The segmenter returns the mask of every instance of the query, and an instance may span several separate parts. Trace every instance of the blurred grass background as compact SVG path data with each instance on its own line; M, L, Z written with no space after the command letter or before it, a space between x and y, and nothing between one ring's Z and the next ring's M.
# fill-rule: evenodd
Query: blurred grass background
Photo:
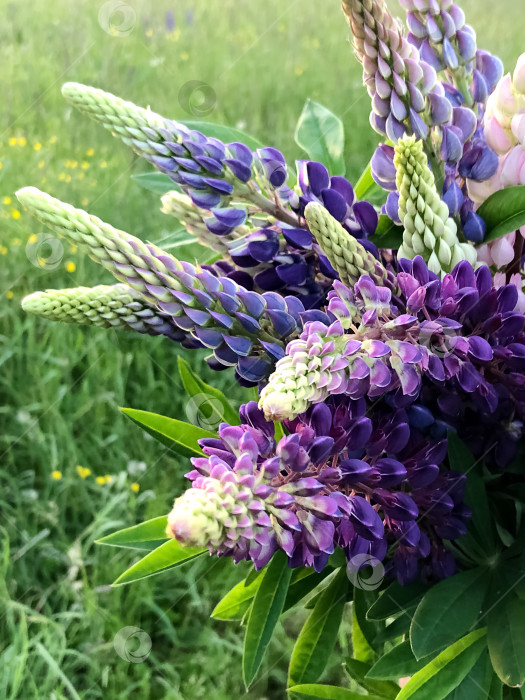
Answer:
M118 406L128 405L177 417L184 416L185 404L176 371L177 347L159 339L54 325L21 315L20 298L37 289L95 284L110 280L106 273L66 243L57 269L41 269L31 263L26 247L42 229L18 208L13 192L23 185L35 185L141 237L168 242L175 226L160 213L157 195L139 188L129 176L146 168L104 130L72 110L61 98L60 85L69 79L95 85L176 119L196 118L178 99L179 89L190 80L204 81L216 91L216 106L203 118L236 126L281 149L290 160L303 155L293 141L293 130L307 96L319 101L341 117L345 123L347 174L355 181L371 154L377 138L368 125L368 104L337 0L321 3L316 0L167 0L102 3L97 0L1 2L0 139L0 393L0 698L166 698L180 700L283 697L287 654L302 614L291 613L272 646L259 683L246 694L240 676L241 637L237 628L207 619L219 597L244 574L228 561L200 562L127 588L111 589L108 585L133 559L133 553L95 547L93 540L111 531L168 511L173 497L183 490L186 464L167 457L163 448L118 414ZM510 68L525 46L520 37L524 4L511 1L465 0L462 5L478 32L478 45L499 54ZM152 650L145 662L134 664L119 658L113 646L114 635L125 626L141 627L152 638ZM216 382L239 402L243 396L228 372L215 375L202 367L202 353L187 358L206 380ZM340 656L335 654L330 675L338 674ZM125 28L119 37L110 25Z

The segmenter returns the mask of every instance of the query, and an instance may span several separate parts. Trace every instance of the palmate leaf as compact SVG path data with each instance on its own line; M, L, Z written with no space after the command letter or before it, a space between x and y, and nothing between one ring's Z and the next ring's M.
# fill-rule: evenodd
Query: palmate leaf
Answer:
M185 422L145 411L128 408L121 408L122 412L147 432L158 440L176 454L187 457L202 456L203 452L198 444L198 440L204 438L216 438L216 434L212 432Z
M396 225L387 215L383 214L379 217L378 225L374 234L368 239L380 248L396 250L401 246L403 239L403 227Z
M487 233L484 239L484 243L494 240L509 233L513 232L525 225L525 186L521 185L506 188L493 193L480 207L477 212L484 220L487 226Z
M294 646L289 666L288 685L293 686L303 683L313 682L319 679L333 650L341 622L346 601L346 596L349 583L345 566L337 571L329 584L322 592L302 629Z
M344 129L342 121L327 108L311 99L307 99L297 124L295 134L295 140L298 145L305 150L311 160L318 161L326 165L331 175L345 175L344 148Z
M428 589L428 585L421 583L415 583L404 586L402 586L395 580L381 593L368 610L366 614L367 620L385 620L391 617L395 617L416 607L419 602Z
M512 592L505 591L500 601L488 612L488 646L493 667L502 682L510 686L522 685L525 681L525 602Z
M422 668L430 661L430 657L425 657L419 660L416 659L412 651L409 639L393 648L381 657L378 660L367 672L366 677L373 680L394 680L413 675Z
M301 684L288 689L288 693L293 700L306 699L313 700L385 700L377 695L370 695L363 696L362 694L343 688L332 686L317 684Z
M470 671L486 647L486 629L484 628L470 633L446 649L414 675L410 680L401 690L396 700L442 700L460 684Z
M184 547L172 538L165 542L133 565L117 578L112 586L118 586L126 584L164 572L168 570L179 566L203 555L208 549L193 547Z
M355 659L350 658L345 661L344 666L349 676L365 690L370 693L374 693L388 700L394 700L399 692L399 686L389 681L377 680L369 679L367 674L372 664L359 661Z
M95 542L98 544L102 544L111 546L133 548L144 548L140 545L147 545L153 543L158 543L169 538L166 533L167 521L167 516L161 516L115 532L103 537Z
M244 682L248 689L254 680L283 608L287 593L292 571L288 564L288 558L283 551L278 551L267 566L261 583L254 598L246 629L242 665Z
M491 693L492 682L494 674L487 649L485 649L470 671L464 679L444 700L495 700Z
M238 425L240 422L239 412L234 409L227 399L223 392L216 388L207 384L195 374L188 363L182 356L178 356L177 360L179 374L185 390L190 397L199 401L199 405L195 405L196 412L203 411L209 403L210 416L202 416L203 421L209 425L217 425L221 422L226 422L232 425Z
M454 642L475 627L480 617L483 602L486 596L490 579L488 570L482 567L459 573L438 583L427 592L416 609L410 628L410 641L415 657L419 659L439 650Z

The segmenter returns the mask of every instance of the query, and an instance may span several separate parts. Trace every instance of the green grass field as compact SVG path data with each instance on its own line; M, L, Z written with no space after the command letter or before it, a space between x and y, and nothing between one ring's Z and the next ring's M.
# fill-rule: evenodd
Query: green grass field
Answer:
M169 511L172 499L184 489L185 462L168 457L164 449L119 414L118 407L127 405L179 417L187 410L176 371L177 347L159 339L50 324L21 314L20 299L34 289L98 284L111 278L78 251L64 243L55 269L37 267L33 242L41 226L18 208L13 192L23 185L35 185L141 237L169 244L175 225L160 213L157 195L139 188L129 175L146 170L119 142L67 105L60 96L60 85L69 79L96 85L173 118L197 118L178 95L187 81L201 80L213 89L217 104L202 118L239 127L282 150L290 160L303 154L293 141L294 126L307 96L323 103L345 121L348 176L355 181L378 139L368 126L368 104L337 0L190 0L118 3L122 9L107 20L101 0L1 2L0 139L0 450L0 698L168 698L172 700L282 699L286 675L286 656L302 613L291 612L272 646L258 684L245 694L240 673L242 638L237 628L207 619L220 595L246 571L223 560L195 564L130 587L112 589L108 586L136 555L131 552L95 546L92 541L114 530ZM520 39L521 3L504 0L498 7L486 0L464 0L463 6L478 31L478 45L499 53L510 68L525 45ZM127 625L143 629L151 637L152 649L143 663L128 663L115 652L114 636ZM240 402L243 396L228 373L215 374L202 368L202 353L186 357L207 381L213 380ZM336 655L327 677L338 678L341 655ZM174 11L175 27L166 26L166 11ZM107 23L122 26L120 37Z

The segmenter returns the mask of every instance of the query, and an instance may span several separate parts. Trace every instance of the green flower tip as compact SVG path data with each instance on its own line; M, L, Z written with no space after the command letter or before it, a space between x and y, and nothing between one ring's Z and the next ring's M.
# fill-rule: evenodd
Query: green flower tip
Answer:
M38 315L40 312L42 299L46 292L37 291L28 295L22 299L21 306L24 312Z

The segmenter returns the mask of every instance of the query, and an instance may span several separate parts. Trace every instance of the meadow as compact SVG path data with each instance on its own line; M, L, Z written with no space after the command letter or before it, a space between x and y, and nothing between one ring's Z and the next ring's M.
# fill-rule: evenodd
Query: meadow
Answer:
M290 161L303 155L292 137L306 97L316 99L342 118L345 126L347 174L354 181L369 160L377 137L368 125L369 104L337 0L199 0L115 2L111 18L100 0L0 1L2 61L0 73L0 631L0 698L55 698L164 698L172 700L282 699L286 670L286 654L302 614L291 611L271 648L258 684L245 693L239 668L242 640L239 629L207 618L221 596L247 569L223 560L199 562L129 587L113 588L109 585L137 554L94 545L94 540L112 531L168 511L173 498L184 489L185 462L172 457L119 413L118 406L131 406L180 418L187 410L176 368L179 353L208 381L213 380L239 404L246 396L227 371L218 375L203 369L202 353L188 354L167 340L52 324L25 316L19 308L22 297L33 290L109 283L111 278L74 247L64 244L54 265L39 267L34 249L42 228L18 207L13 193L21 186L34 185L144 239L172 246L177 225L161 214L158 195L140 188L130 176L147 169L114 138L68 106L59 93L62 82L73 80L95 85L176 119L200 118L236 126L281 149ZM478 45L499 54L509 68L525 48L516 31L523 14L522 3L504 0L497 6L487 0L466 0L461 4L478 32ZM143 629L153 641L151 651L143 663L130 663L116 653L113 637L127 625ZM211 87L213 98L202 116L179 95L181 87L196 79ZM326 677L338 678L346 642L343 637Z

